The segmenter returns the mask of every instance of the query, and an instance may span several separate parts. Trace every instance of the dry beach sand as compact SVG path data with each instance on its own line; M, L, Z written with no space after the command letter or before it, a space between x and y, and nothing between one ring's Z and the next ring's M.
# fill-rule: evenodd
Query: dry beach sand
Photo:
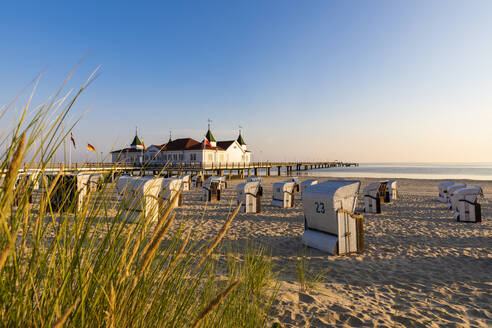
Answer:
M285 177L264 177L264 195L262 201L262 212L258 214L241 214L236 217L226 236L226 241L232 245L257 244L268 247L272 255L279 286L279 299L274 308L275 319L285 327L492 327L492 182L478 181L463 181L470 186L475 185L482 186L486 197L481 200L483 223L462 223L452 220L452 212L436 200L438 180L422 180L398 179L400 199L391 204L382 204L382 214L364 214L365 249L362 253L339 257L331 256L314 249L305 249L300 242L304 223L300 195L296 193L296 204L294 209L280 209L270 205L273 181L285 181ZM235 204L236 185L245 180L231 180L220 203L210 203L204 213L199 188L185 192L183 206L177 209L177 220L194 226L194 232L198 238L207 239L219 230L227 214ZM322 274L318 284L306 291L300 291L297 274L298 259L304 254L308 275L316 276ZM360 179L363 187L377 179ZM362 209L359 196L358 212ZM329 178L319 178L323 181Z

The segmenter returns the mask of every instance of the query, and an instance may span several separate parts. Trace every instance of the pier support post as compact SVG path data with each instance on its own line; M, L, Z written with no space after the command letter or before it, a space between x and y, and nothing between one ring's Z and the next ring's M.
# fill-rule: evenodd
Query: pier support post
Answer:
M258 169L256 168L254 168L254 175L257 176L258 176Z
M278 166L278 176L282 175L281 174L281 168L282 167Z
M267 176L270 176L270 167L268 167L267 170L266 174L267 172Z

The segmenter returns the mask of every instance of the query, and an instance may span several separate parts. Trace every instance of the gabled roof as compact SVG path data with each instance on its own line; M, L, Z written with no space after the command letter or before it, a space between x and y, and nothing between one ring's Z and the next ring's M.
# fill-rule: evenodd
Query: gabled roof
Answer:
M131 146L142 146L142 143L136 134L131 144Z
M229 141L219 141L217 142L217 146L223 148L225 150L227 150L235 141L236 140L231 140Z
M137 152L141 153L142 151L142 149L129 148L125 148L123 149L111 151L111 153L124 153L133 152Z
M211 147L192 138L179 138L181 139L176 139L165 144L161 145L154 145L162 151L172 151L193 150L200 150L204 149L219 150L224 150L220 147Z
M245 142L241 135L241 133L240 133L236 141L242 146L247 144Z
M212 142L216 142L216 141L211 132L209 128L208 130L205 137L206 137L208 141Z

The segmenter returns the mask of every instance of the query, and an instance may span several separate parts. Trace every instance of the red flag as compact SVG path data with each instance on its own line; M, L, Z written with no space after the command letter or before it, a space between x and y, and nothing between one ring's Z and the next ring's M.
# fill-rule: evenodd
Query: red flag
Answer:
M208 139L206 137L204 140L205 145L208 145L211 149L212 147L212 146Z
M146 147L144 142L142 140L142 144L144 151L146 151Z
M71 131L70 138L70 139L73 144L74 149L76 149L76 146L75 141L73 137L72 133Z

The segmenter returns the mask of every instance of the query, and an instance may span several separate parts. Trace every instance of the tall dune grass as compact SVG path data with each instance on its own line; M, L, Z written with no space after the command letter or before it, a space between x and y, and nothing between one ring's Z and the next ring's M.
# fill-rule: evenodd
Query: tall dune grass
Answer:
M68 79L52 100L31 111L29 101L12 130L2 135L1 145L5 151L0 159L1 184L0 197L0 321L2 326L17 327L100 327L265 327L275 295L272 283L271 261L264 251L250 249L244 254L219 255L220 243L238 210L225 217L223 229L206 244L193 242L193 226L175 226L173 209L164 208L156 221L148 220L142 216L130 223L115 204L112 184L105 180L96 191L89 192L80 209L76 209L76 202L67 195L77 195L75 184L57 184L64 175L62 171L48 179L41 179L40 191L34 191L35 181L26 174L20 174L19 170L39 167L41 176L50 175L46 167L70 130L63 132L62 125L76 100L93 79L93 74L74 96L60 95ZM63 196L64 210L57 212L52 196L57 193ZM2 109L2 116L11 106Z

